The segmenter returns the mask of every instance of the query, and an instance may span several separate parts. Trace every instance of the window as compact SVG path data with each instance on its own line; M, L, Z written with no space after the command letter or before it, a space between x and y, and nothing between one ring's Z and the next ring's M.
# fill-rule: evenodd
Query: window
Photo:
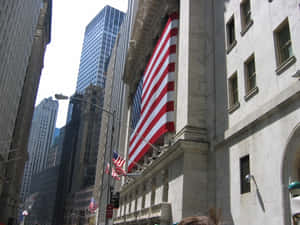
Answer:
M226 25L227 39L227 51L229 51L234 47L235 43L236 45L235 32L234 17L233 15Z
M245 83L246 95L247 95L253 90L256 88L256 74L255 63L255 59L254 54L250 56L244 64L245 76Z
M139 194L138 189L136 189L135 196L135 206L134 210L136 213L137 209L138 199Z
M277 62L278 66L279 66L284 63L290 58L293 56L292 49L292 45L290 35L289 24L287 18L274 32L274 36L276 48L277 56Z
M253 23L251 16L251 9L250 0L243 0L240 6L241 17L242 31L242 35L244 34Z
M146 195L146 186L144 183L142 191L142 209L146 208L145 207Z
M155 204L155 200L156 188L156 181L154 177L152 181L151 196L151 206Z
M168 182L169 182L168 174L168 170L164 170L163 175L163 189L162 202L168 202L168 198L169 186Z
M123 215L127 215L126 214L127 200L126 202L127 198L125 195L124 200L124 208Z
M129 196L129 204L128 213L131 213L132 197L131 193Z
M249 155L240 158L240 178L241 190L241 194L243 194L249 192L250 192L250 182L246 180L246 175L250 174L249 159Z
M238 93L238 84L237 73L234 73L229 79L229 107L231 108L239 104Z

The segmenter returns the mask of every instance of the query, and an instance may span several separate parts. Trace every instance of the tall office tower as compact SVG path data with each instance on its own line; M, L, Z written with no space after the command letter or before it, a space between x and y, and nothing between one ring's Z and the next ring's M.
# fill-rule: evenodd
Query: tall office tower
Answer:
M39 193L37 194L33 194L32 196L36 195L29 214L26 218L26 224L43 224L48 225L53 224L54 219L55 221L54 215L55 203L57 195L59 166L48 168L38 173L33 175L30 187L31 193Z
M108 176L103 172L106 165L105 161L109 161L110 154L109 150L114 149L119 155L124 156L124 150L125 148L124 143L126 131L126 112L127 108L125 107L127 100L127 93L128 89L123 81L123 77L125 65L125 61L132 27L132 21L137 10L137 7L132 0L129 0L127 12L119 31L118 39L113 49L108 67L106 84L105 89L104 103L103 107L111 112L115 112L115 118L114 129L115 131L112 136L111 124L112 118L110 114L104 113L102 115L100 138L97 161L96 180L93 196L99 206L98 214L95 215L100 224L104 223L105 219L105 215L99 212L105 211L107 201L108 183ZM120 182L116 182L115 192L119 187ZM113 136L113 144L112 149L110 140Z
M29 141L28 145L29 159L26 163L23 179L21 197L24 201L30 191L30 187L32 175L40 172L44 170L47 166L48 155L54 132L57 114L58 108L58 102L50 97L51 98L44 99L35 109L31 127Z
M61 157L58 179L58 185L57 196L55 204L54 217L55 218L52 224L57 225L64 224L64 217L65 219L64 210L65 200L67 195L71 188L72 182L72 178L71 173L72 175L74 166L77 147L80 123L81 109L81 101L77 100L82 98L82 95L76 94L71 99L70 104L72 104L72 112L70 115L70 119L64 128L64 136Z
M72 212L81 212L81 220L87 221L89 216L90 215L84 213L88 207L90 199L92 195L95 182L96 166L101 123L102 110L98 109L102 107L103 99L102 99L104 90L98 86L91 85L85 89L84 95L75 95L71 100L74 105L73 111L71 119L66 126L65 135L61 160L61 166L58 192L59 196L57 200L56 213L56 224L68 223L67 221L73 217ZM65 222L61 221L65 218Z
M50 41L51 25L51 10L52 0L30 0L25 2L18 0L14 1L8 0L1 0L0 7L0 60L0 154L0 193L0 223L9 224L14 223L17 217L19 194L25 162L27 159L27 146L30 128L40 76L43 65L44 53L47 45Z
M48 156L47 164L47 168L51 168L52 167L57 166L60 164L62 152L63 143L65 131L65 127L61 127L63 128L58 129L58 133L56 137L55 134L55 132L57 131L57 127L54 133L54 137L55 136L50 148Z
M109 6L105 6L100 12L87 26L85 32L80 64L78 77L76 89L76 92L83 93L86 87L87 87L91 84L102 87L102 89L105 85L105 80L107 69L107 67L111 53L113 47L121 24L123 19L124 13L120 11Z

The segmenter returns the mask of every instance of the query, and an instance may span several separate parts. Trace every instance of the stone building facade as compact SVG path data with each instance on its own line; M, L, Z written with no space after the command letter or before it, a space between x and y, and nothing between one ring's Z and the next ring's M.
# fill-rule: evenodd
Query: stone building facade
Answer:
M207 214L209 208L219 208L222 212L222 223L235 225L274 224L294 225L291 221L291 213L288 186L292 181L299 181L299 79L300 74L298 65L299 49L299 1L272 1L250 0L237 1L231 0L219 1L166 0L162 1L140 0L131 2L131 7L136 9L133 19L123 78L125 83L123 107L125 111L120 123L126 128L120 127L121 133L125 133L126 137L117 139L119 150L126 158L130 133L129 122L132 115L132 97L158 38L165 24L165 17L175 11L179 12L179 30L178 34L176 68L175 132L164 136L164 142L155 145L159 150L148 154L139 162L141 167L134 172L142 175L116 182L115 190L119 190L121 195L120 208L115 211L113 224L175 224L186 216ZM109 107L113 110L112 98L114 92L109 97ZM115 64L111 61L111 66L119 64L117 59ZM107 205L107 199L102 201Z
M0 65L0 126L2 131L0 133L0 153L3 160L0 163L1 170L0 175L3 178L0 182L0 200L1 204L0 221L6 224L12 224L16 222L19 203L19 195L24 167L25 162L27 159L27 146L30 128L38 86L42 69L45 50L47 45L50 41L51 28L52 0L34 0L28 1L26 5L21 1L7 1L5 0L1 2L0 9L1 12L0 19L1 28L0 35L1 42L0 47L0 56L1 60Z
M133 0L128 0L128 9L126 15L125 15L111 55L107 70L105 92L103 108L109 112L103 112L102 116L101 129L99 141L97 164L95 187L93 195L99 207L97 211L96 220L98 224L102 224L106 221L105 216L106 206L110 196L110 190L114 190L109 186L115 186L114 191L118 191L120 188L120 183L116 181L116 183L105 174L106 162L110 163L111 153L112 149L122 156L124 156L124 143L126 136L126 129L127 111L123 103L127 101L128 88L124 83L122 79L125 67L125 63L127 51L129 45L130 35L132 28L132 24L137 10L137 6ZM107 185L109 181L112 185ZM112 126L114 131L112 134ZM114 120L112 117L114 113Z
M31 196L36 194L36 196L33 203L28 216L26 216L25 221L26 224L40 224L49 225L53 224L54 216L54 209L56 197L59 166L48 168L40 172L33 175L31 181L31 185L30 189L32 194Z
M213 75L213 37L212 20L206 20L211 17L214 9L211 2L197 1L177 1L171 0L158 2L152 1L138 1L138 8L131 37L131 44L127 54L126 66L123 78L129 89L127 110L128 122L131 116L132 104L131 97L134 93L138 82L147 65L149 59L166 23L166 18L174 12L179 12L179 26L177 46L176 75L175 120L176 128L174 133L169 133L164 136L164 142L157 146L159 150L150 151L139 162L142 168L135 172L142 173L134 179L127 180L121 189L120 207L114 220L116 224L171 224L180 221L184 216L206 214L208 207L214 204L214 186L210 179L214 173L213 154L210 150L210 135L209 130L211 123L207 116L212 114L208 105L210 96L206 93L210 87L210 79ZM131 132L127 128L127 140ZM129 148L125 147L126 153ZM125 145L128 146L128 140Z
M226 58L226 76L228 98L227 127L222 139L216 141L216 162L223 170L217 170L216 184L225 184L216 188L217 204L230 209L230 214L234 224L280 224L289 225L291 215L288 188L289 183L293 181L299 181L299 150L298 137L300 116L299 103L299 81L295 76L299 71L300 44L299 39L300 16L299 11L299 1L231 1L225 3L224 23ZM250 183L245 182L245 176L248 172L251 176Z

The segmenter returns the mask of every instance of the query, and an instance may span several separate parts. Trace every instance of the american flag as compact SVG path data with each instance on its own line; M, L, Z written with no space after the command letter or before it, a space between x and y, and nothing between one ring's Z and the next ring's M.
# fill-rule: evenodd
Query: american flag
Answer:
M114 179L118 180L122 179L119 177L119 175L113 167L111 169L111 175ZM106 175L107 174L109 174L109 171L110 165L108 162L105 170Z
M97 208L96 203L95 205L95 200L92 196L89 206L89 210L92 212L94 212Z
M123 167L125 163L125 159L124 159L115 152L113 152L113 156L112 160L116 168L115 169L116 172L120 175L126 175L126 171L123 168Z
M124 159L120 156L117 154L119 153L113 152L113 156L112 160L115 165L115 166L119 167L123 167L125 163L125 159Z
M132 111L132 119L131 124L134 129L130 137L129 152L128 171L130 171L143 156L158 139L160 137L167 132L172 132L175 130L174 123L174 78L176 55L176 47L178 28L178 13L171 15L149 61L143 76L139 84L133 100Z

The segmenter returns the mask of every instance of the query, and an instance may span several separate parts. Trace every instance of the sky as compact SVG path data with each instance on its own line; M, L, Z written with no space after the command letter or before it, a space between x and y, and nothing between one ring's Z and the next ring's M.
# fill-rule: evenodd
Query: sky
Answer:
M37 106L44 98L53 97L57 92L65 95L70 96L75 92L76 85L79 68L80 60L85 28L88 23L99 13L104 6L109 5L126 13L128 1L126 0L53 0L51 36L51 41L47 47L44 60L44 67L42 71L41 78L36 101ZM68 104L68 100L59 100L59 109L57 118L56 127L60 128L65 125L67 114Z

